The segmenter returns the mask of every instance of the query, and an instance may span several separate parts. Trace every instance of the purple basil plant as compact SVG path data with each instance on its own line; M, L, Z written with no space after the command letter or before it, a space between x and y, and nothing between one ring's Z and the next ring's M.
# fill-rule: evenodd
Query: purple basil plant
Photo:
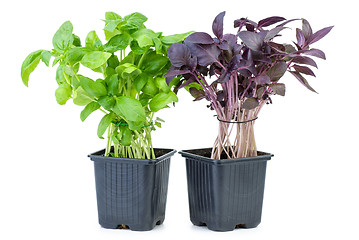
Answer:
M302 84L311 91L315 92L303 75L316 76L310 67L317 68L317 64L311 57L326 59L323 51L309 47L330 32L332 26L313 32L309 22L304 19L298 19L286 20L285 18L276 16L263 19L257 23L246 18L241 18L234 21L234 27L238 29L236 34L223 34L223 21L225 12L220 12L213 21L212 29L215 37L203 32L194 32L185 39L183 44L175 43L168 49L168 56L172 64L166 76L167 83L176 84L176 90L185 87L196 100L206 99L210 102L209 107L216 112L219 123L219 133L212 149L212 159L252 157L257 155L253 126L259 112L265 103L272 103L271 95L285 95L285 84L278 82L286 72L290 73ZM291 44L278 43L274 40L288 28L286 24L296 20L302 20L302 29L296 28L296 41Z

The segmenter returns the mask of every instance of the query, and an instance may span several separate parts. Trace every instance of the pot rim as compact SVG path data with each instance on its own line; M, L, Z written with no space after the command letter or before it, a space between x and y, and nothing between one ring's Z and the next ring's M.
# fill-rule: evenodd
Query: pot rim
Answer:
M198 149L182 150L178 152L180 153L183 157L188 158L188 157L193 159L194 160L202 161L218 165L230 164L237 163L260 162L258 161L269 161L274 155L270 153L259 151L257 151L258 155L259 156L251 157L240 158L224 159L219 159L221 160L216 159L212 159L208 157L203 156L192 153L191 152L198 150L207 150L211 152L212 148L200 148Z
M110 162L117 163L121 162L122 163L151 165L159 163L173 156L177 151L173 149L159 148L154 148L155 152L157 150L164 150L168 152L154 159L144 159L130 158L110 157L104 157L105 149L103 149L88 155L91 161L98 162L100 161L105 162Z

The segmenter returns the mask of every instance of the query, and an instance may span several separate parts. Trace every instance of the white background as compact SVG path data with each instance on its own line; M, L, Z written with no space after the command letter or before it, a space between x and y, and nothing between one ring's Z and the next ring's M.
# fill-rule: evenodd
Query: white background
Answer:
M168 239L178 235L183 238L212 239L224 238L229 239L358 239L359 210L358 205L359 166L358 147L358 95L359 91L358 66L358 51L357 8L352 0L330 1L274 1L241 1L237 0L203 1L142 1L138 0L96 1L40 1L36 0L22 1L13 0L0 7L0 57L1 149L0 172L0 239L102 239ZM287 94L284 98L275 96L272 105L265 106L259 116L255 128L258 149L272 153L276 156L268 164L262 222L257 228L248 230L242 229L224 233L212 232L203 227L194 227L189 220L184 158L177 154L172 158L166 217L164 224L149 232L138 232L102 229L97 222L97 216L93 166L87 155L104 147L106 142L97 138L96 131L101 114L91 115L84 124L80 121L79 114L82 108L69 103L62 107L55 102L54 92L56 88L55 68L47 68L42 62L30 78L29 89L22 84L20 76L21 65L28 53L40 49L51 49L52 36L64 21L69 20L74 24L74 32L84 40L89 31L95 30L104 41L102 30L105 11L114 11L123 16L135 11L141 12L148 17L147 27L168 35L192 30L209 32L214 17L222 10L228 11L225 18L225 32L231 32L233 20L244 16L256 21L266 17L278 15L288 18L306 18L311 24L314 31L335 24L331 34L312 46L326 51L327 61L318 60L317 78L309 78L310 83L320 94L315 94L306 89L292 76L286 75L283 79L287 86ZM161 111L156 115L166 120L163 128L155 132L153 138L156 147L182 149L211 147L217 132L217 124L212 112L205 107L205 102L193 103L190 95L183 91L179 93L180 100L176 107ZM292 31L286 31L290 39L295 40L295 23Z

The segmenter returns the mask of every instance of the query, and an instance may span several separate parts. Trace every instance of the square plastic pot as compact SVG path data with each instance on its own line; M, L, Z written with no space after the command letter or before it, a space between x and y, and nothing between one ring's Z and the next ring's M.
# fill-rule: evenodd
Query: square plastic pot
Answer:
M187 150L179 152L186 160L188 195L191 221L194 225L201 226L207 226L209 230L220 231L231 231L237 228L253 228L258 226L261 220L267 161L274 155L268 153L258 152L258 156L245 158L216 160L209 158L211 149L207 149L201 149ZM205 152L208 157L199 155L199 152Z
M156 159L137 159L106 157L104 155L105 149L89 155L90 159L94 162L96 188L99 224L103 227L111 229L122 228L128 228L135 231L147 231L152 229L157 225L162 224L165 218L165 214L168 184L170 161L171 156L177 151L166 149L155 149Z

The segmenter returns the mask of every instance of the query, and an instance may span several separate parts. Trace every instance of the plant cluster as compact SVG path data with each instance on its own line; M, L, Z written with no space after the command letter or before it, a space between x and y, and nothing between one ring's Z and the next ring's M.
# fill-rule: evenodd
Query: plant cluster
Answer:
M175 43L168 49L168 55L172 65L166 75L167 84L175 85L174 91L185 87L196 100L207 99L210 103L209 107L216 112L219 123L219 133L212 150L212 158L216 159L227 158L236 158L256 156L257 152L254 136L253 127L254 121L263 105L272 102L271 95L285 95L285 83L278 83L285 73L289 72L302 84L311 91L315 92L303 75L316 76L310 67L317 67L317 63L310 57L326 58L323 51L309 47L329 33L332 27L327 27L315 32L313 32L308 20L302 19L302 29L296 28L296 41L291 44L285 44L275 41L284 30L288 29L287 24L298 19L286 20L285 18L276 16L263 19L257 23L246 18L241 18L234 21L234 26L238 31L234 34L223 34L223 21L225 12L220 12L213 21L212 28L215 38L204 32L195 32L188 36L183 43ZM211 83L207 77L214 79ZM230 137L234 134L234 140Z
M39 64L40 60L49 66L51 58L54 58L52 66L58 65L56 72L56 79L58 87L55 93L57 102L62 105L72 98L75 105L85 106L80 115L82 122L93 112L97 110L101 111L105 114L98 125L97 135L102 139L107 129L108 139L105 156L136 158L145 158L150 159L155 157L151 139L151 132L164 121L159 118L154 119L154 113L166 107L170 103L178 101L176 94L172 91L173 84L166 85L165 75L171 64L167 56L168 49L174 43L180 43L191 33L177 34L164 37L161 32L155 32L144 25L147 19L144 15L136 12L123 17L113 12L107 12L105 16L105 23L104 32L107 42L103 44L95 31L89 32L83 45L79 37L73 33L73 24L68 21L62 24L53 37L52 42L54 49L50 50L38 50L28 55L21 66L21 76L24 84L28 86L29 76ZM80 65L103 75L102 77L94 80L79 73Z

